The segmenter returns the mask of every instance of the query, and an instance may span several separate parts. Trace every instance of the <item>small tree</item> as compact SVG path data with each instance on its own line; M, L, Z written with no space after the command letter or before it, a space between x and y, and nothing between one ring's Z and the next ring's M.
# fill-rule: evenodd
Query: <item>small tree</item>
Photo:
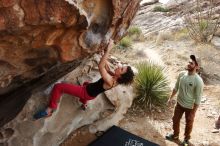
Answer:
M219 26L220 15L219 15L214 7L214 3L213 0L208 0L207 4L206 2L205 4L203 0L196 0L190 5L192 6L184 6L184 21L187 29L191 38L198 42L210 42L214 34Z
M165 69L161 67L150 62L141 62L136 65L136 66L138 70L138 73L135 78L135 85L134 83L135 89L136 97L134 101L134 104L142 108L143 109L147 109L148 107L151 111L152 105L158 105L160 105L158 106L164 105L167 100L169 94L169 90L168 81L166 77L163 72L164 70Z

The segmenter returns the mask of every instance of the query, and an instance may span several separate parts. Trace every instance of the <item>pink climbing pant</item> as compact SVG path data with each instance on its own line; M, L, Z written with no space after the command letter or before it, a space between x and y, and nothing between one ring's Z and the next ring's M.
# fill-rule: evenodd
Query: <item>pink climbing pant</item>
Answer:
M96 97L93 97L89 96L86 90L86 86L88 83L89 82L84 82L83 85L77 85L66 83L61 83L55 84L52 90L49 105L50 108L55 109L57 108L57 105L59 101L62 94L67 94L72 95L79 98L80 102L83 102L81 103L86 104L88 100L91 100L95 98Z

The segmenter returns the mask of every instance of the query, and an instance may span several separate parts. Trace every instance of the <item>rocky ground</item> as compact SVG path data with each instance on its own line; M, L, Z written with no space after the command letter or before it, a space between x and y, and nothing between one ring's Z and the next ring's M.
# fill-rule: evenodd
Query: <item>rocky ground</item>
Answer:
M210 69L211 74L209 74L211 79L207 81L205 86L204 93L201 105L197 112L193 130L192 135L191 145L200 146L215 146L220 145L220 133L213 133L214 122L219 115L220 103L220 92L219 94L220 86L220 78L215 78L214 75L219 68L219 65L215 65L215 70L212 70L210 65L205 67L208 71ZM163 146L173 146L178 144L164 140L164 136L168 133L172 133L172 114L173 116L174 104L172 106L165 110L157 110L150 114L150 113L141 111L137 112L133 112L132 110L128 111L124 119L121 121L120 126L127 130L144 138L155 142ZM177 41L170 41L167 40L158 46L153 47L154 53L159 54L168 70L168 74L171 84L171 88L174 84L179 71L183 70L187 62L188 56L191 54L198 54L195 48L203 46L195 45L191 40ZM184 118L182 118L181 125L181 139L183 139L184 125ZM145 49L149 47L152 42L145 42L142 47ZM214 54L220 51L220 50L216 50L212 46L205 46L216 51L211 52ZM206 60L206 64L211 64L212 62ZM140 47L142 43L136 45Z

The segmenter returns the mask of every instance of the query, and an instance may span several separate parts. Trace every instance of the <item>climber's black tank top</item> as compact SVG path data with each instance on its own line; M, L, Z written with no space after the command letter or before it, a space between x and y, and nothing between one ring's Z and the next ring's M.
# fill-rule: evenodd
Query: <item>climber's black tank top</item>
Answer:
M99 80L93 83L89 83L86 87L86 90L89 96L94 97L95 97L99 94L105 91L105 89L103 87L104 81L101 77Z

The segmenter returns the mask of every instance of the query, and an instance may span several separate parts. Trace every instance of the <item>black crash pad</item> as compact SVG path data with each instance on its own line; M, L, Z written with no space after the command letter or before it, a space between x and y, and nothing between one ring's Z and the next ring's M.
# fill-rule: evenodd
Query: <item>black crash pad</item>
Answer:
M90 144L88 145L91 146L159 146L158 144L154 143L137 136L122 129L116 126L113 126L108 130L99 138Z

